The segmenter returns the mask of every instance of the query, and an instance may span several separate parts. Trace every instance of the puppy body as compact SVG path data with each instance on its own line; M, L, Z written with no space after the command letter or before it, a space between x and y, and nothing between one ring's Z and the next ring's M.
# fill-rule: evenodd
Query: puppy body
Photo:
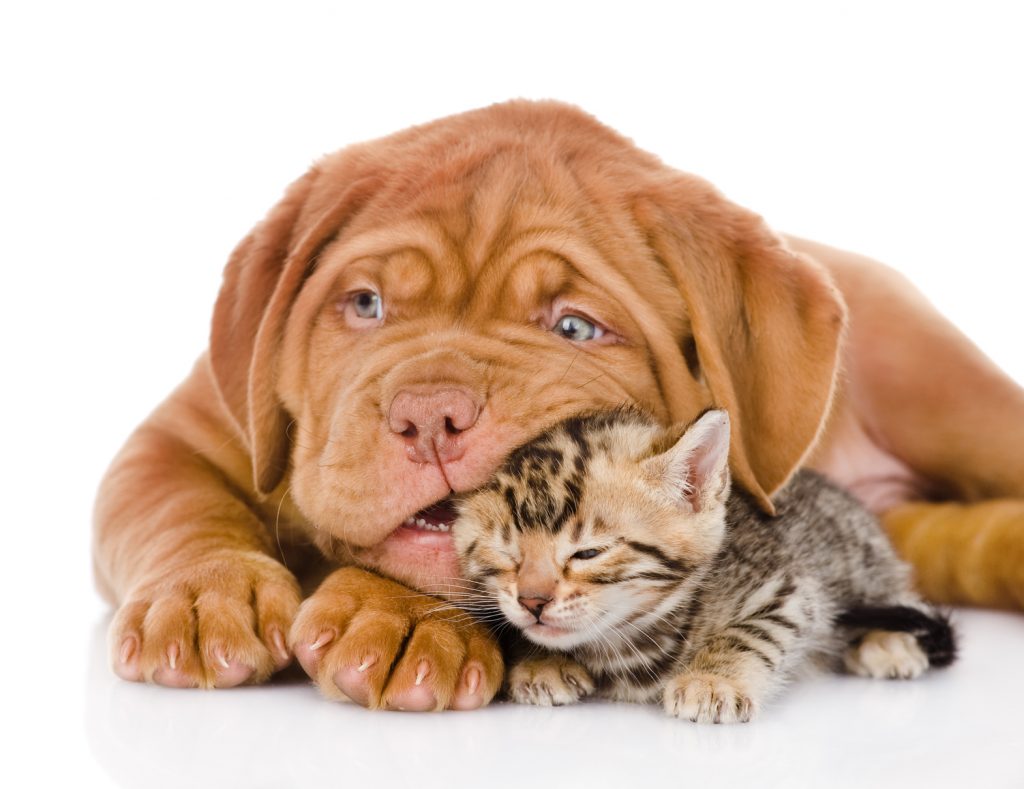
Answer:
M731 465L736 480L770 510L770 495L803 463L829 474L900 526L893 532L935 599L1018 606L1024 601L1023 562L1007 563L1004 554L1024 547L1019 514L976 539L969 572L988 581L967 584L950 568L950 551L974 530L972 501L1024 497L1024 395L897 274L874 262L803 240L781 239L699 179L678 173L574 108L552 103L512 102L450 118L334 154L314 166L234 251L215 312L210 347L187 380L129 440L104 482L97 502L95 556L98 584L120 609L111 632L114 667L122 676L174 685L227 685L261 680L295 654L327 693L378 706L476 706L490 699L501 664L483 633L459 626L413 597L397 607L380 577L352 569L334 572L294 617L300 597L293 569L305 576L320 555L335 567L359 564L426 591L442 592L456 574L444 513L445 496L483 483L507 451L572 412L632 402L664 421L686 421L708 405L726 406L734 417ZM960 501L946 539L932 540L926 527L936 497ZM387 663L389 643L412 661L375 673L368 666Z

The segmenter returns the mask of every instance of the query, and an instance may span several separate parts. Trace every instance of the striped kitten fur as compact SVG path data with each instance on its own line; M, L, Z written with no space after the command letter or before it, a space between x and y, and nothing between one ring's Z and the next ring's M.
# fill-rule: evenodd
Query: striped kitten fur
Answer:
M624 410L570 418L511 454L491 484L461 500L453 536L469 591L457 601L468 610L494 622L498 611L527 641L509 655L508 693L515 702L565 705L590 694L637 702L660 701L669 715L704 722L748 721L799 667L816 662L868 677L915 678L930 666L948 665L954 658L953 634L948 622L919 599L911 589L908 567L897 558L875 520L849 496L812 472L800 472L776 498L777 516L765 516L742 491L731 492L728 466L729 418L723 410L708 411L686 429L663 429L636 411Z

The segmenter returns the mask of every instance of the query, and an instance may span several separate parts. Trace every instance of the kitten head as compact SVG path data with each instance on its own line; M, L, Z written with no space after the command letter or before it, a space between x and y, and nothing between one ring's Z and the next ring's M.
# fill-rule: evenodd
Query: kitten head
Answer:
M461 500L453 537L464 576L475 589L465 604L483 606L481 599L496 601L504 616L534 642L553 649L567 649L608 639L622 628L661 614L692 589L685 583L707 566L719 550L725 530L725 508L730 482L728 467L729 421L726 411L710 410L684 430L664 430L637 412L621 411L570 418L511 454L490 485Z

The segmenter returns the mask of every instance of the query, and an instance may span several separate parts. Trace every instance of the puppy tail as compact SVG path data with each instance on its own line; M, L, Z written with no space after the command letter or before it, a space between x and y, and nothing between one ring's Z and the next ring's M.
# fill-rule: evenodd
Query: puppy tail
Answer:
M947 614L937 611L920 609L908 606L865 606L850 609L840 615L835 622L842 626L866 630L880 630L911 633L928 657L930 667L947 667L956 660L958 647L956 633Z

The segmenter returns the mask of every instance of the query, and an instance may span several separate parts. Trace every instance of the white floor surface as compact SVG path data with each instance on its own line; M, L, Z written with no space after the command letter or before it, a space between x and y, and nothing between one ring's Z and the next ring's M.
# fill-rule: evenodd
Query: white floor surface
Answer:
M82 648L89 669L65 690L62 716L82 703L82 718L68 732L85 740L87 748L58 748L39 767L39 779L49 773L71 777L77 786L107 784L128 787L411 787L632 787L636 786L891 787L1024 787L1024 731L1019 718L1024 699L1024 616L978 611L957 611L955 619L962 633L962 657L958 665L910 683L827 676L798 682L750 725L704 726L667 719L656 708L594 702L571 708L541 709L503 704L472 713L375 713L323 700L308 683L290 680L265 687L208 692L174 690L124 683L108 672L105 651L106 618L97 622Z

